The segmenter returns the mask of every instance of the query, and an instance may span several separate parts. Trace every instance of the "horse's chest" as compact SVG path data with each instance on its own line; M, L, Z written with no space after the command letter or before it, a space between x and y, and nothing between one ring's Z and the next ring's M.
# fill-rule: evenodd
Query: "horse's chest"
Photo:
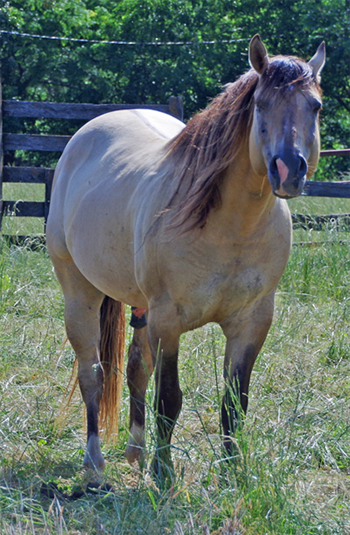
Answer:
M243 302L248 302L255 299L265 292L269 282L269 278L266 272L258 267L247 266L242 269L237 269L227 273L224 273L222 277L222 284L217 285L216 290L224 301L229 300L232 304L236 303L239 305Z
M160 275L162 299L168 300L180 316L184 330L213 321L220 322L229 316L243 314L257 301L275 290L284 270L289 255L290 245L288 237L282 236L278 239L279 234L271 231L268 236L262 233L253 239L242 241L201 239L187 243L183 241L164 244L158 249L157 262L157 270L153 269L152 274L156 272ZM155 287L150 277L148 291Z
M221 314L221 309L225 309L229 314L248 305L271 291L274 285L274 277L270 276L269 272L263 269L259 266L243 265L245 266L233 265L231 269L223 270L208 277L208 283L203 285L202 291L213 304L216 303L217 307L212 308L219 308L219 314Z
M197 326L212 321L220 322L225 318L234 314L238 314L258 300L275 289L283 271L284 263L280 267L269 262L251 263L236 258L214 267L206 272L204 268L197 267L196 277L187 272L187 277L181 278L182 282L173 292L174 301L181 306L180 308L183 314L183 318L189 329L192 325Z

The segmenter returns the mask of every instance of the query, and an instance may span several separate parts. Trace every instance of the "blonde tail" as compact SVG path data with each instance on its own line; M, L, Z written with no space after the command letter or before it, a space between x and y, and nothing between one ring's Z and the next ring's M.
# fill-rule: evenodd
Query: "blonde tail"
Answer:
M102 304L100 312L100 327L101 331L100 340L100 359L104 373L104 385L102 397L100 404L99 423L100 429L105 431L106 439L109 440L112 436L115 440L118 429L118 419L122 390L123 371L124 367L125 335L125 309L124 304L111 298L106 296Z

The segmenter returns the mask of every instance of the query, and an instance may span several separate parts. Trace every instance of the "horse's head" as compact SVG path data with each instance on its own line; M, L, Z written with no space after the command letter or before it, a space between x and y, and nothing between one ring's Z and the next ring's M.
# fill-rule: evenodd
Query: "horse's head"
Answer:
M318 117L321 106L321 93L318 83L320 74L325 62L325 43L321 44L312 59L307 63L295 57L285 56L268 57L266 49L258 35L251 40L249 51L249 60L252 67L260 76L255 93L255 105L250 136L250 158L255 172L261 175L267 174L274 194L285 199L300 195L306 179L313 174L318 161L320 146Z

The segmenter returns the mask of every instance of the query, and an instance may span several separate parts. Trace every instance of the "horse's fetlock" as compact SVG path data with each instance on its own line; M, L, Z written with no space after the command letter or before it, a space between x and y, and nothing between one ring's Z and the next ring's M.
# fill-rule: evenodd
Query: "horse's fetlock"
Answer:
M141 462L144 454L144 444L145 446L144 437L144 426L140 426L134 423L131 425L128 443L125 453L126 459L127 457L128 462L132 464L135 460Z

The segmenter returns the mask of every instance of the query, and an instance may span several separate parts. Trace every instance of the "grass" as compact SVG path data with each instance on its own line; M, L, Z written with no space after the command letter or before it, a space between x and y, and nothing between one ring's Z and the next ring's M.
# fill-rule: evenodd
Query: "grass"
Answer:
M236 437L237 457L235 464L227 465L221 448L219 415L222 391L223 337L219 328L212 324L183 336L181 343L180 379L184 397L182 412L175 430L173 448L176 479L170 489L157 489L146 468L141 474L136 466L130 467L123 456L128 430L128 400L126 386L124 391L118 440L116 444L102 444L107 463L104 479L111 487L86 493L74 501L63 496L85 488L90 478L81 468L85 444L82 402L78 393L69 407L65 407L66 391L74 358L70 345L65 343L62 296L45 249L33 252L27 247L9 247L3 241L0 259L0 394L1 450L0 473L0 534L72 534L275 535L350 535L350 356L350 240L347 232L337 233L330 229L322 233L298 230L295 237L298 242L326 242L317 247L295 246L278 291L274 323L252 374L249 411L244 427ZM304 213L350 212L348 200L336 201L309 199L297 199L291 203L293 212ZM147 467L155 447L152 407L154 388L152 380L147 397ZM44 490L53 482L64 494L50 495Z
M44 220L40 218L28 217L15 217L12 215L3 218L2 225L2 230L3 234L16 235L36 235L44 233ZM29 201L34 201L45 202L45 184L36 184L4 183L2 187L4 200Z

